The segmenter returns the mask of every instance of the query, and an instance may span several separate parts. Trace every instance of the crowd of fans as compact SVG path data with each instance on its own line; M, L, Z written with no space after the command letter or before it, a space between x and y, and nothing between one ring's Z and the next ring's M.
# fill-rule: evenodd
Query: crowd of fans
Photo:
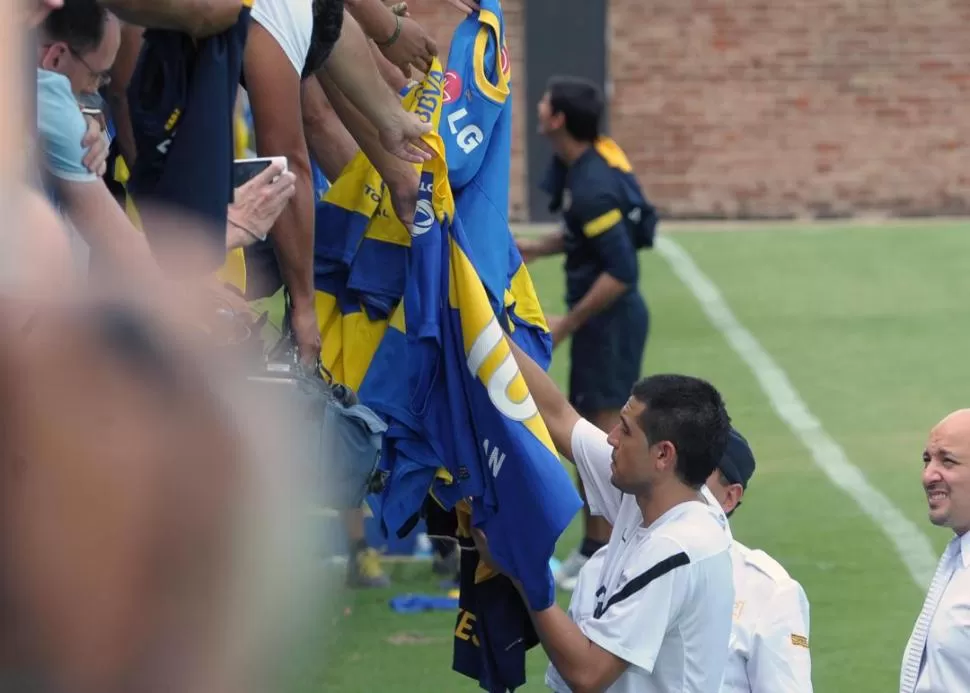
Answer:
M228 550L251 509L253 488L267 494L261 465L244 463L265 451L274 413L230 394L231 386L202 387L212 379L208 349L220 307L228 306L239 321L256 320L247 302L285 291L295 354L305 366L318 362L321 339L313 288L314 167L333 181L358 151L364 151L383 177L398 216L408 224L415 212L419 163L430 157L420 139L432 127L402 108L398 94L438 51L433 39L409 14L407 4L372 0L236 0L21 0L20 29L27 41L20 85L30 114L11 138L26 143L22 180L13 184L24 234L4 240L6 261L0 364L4 406L5 462L0 487L5 525L0 596L3 613L3 682L40 690L248 690L263 659L252 653L272 626L238 628L230 606L236 603L241 560ZM225 177L213 173L213 199L224 211L207 219L135 194L137 180L160 154L170 176L192 178L197 171L176 169L166 145L147 138L139 99L167 96L145 76L146 46L152 44L156 60L164 37L177 37L171 73L184 69L177 61L188 55L190 81L201 79L200 54L217 40L228 46L241 34L238 71L228 66L230 100L212 97L237 154L286 158L286 168L275 164L222 198ZM201 153L222 131L190 132L192 114L214 109L196 101L177 113L180 140L199 138ZM348 576L354 585L384 584L379 570L354 555ZM262 525L249 545L263 556L289 543ZM346 519L352 547L365 554L362 513L354 510ZM248 252L244 287L227 280L233 253ZM239 421L225 418L227 407L263 433L239 436ZM249 133L235 127L243 101L252 115ZM445 0L467 14L478 7L470 0ZM258 602L247 598L246 619L258 621ZM192 167L225 170L201 155ZM292 498L280 492L276 511L292 505ZM251 258L268 259L265 275ZM271 455L285 457L285 441Z

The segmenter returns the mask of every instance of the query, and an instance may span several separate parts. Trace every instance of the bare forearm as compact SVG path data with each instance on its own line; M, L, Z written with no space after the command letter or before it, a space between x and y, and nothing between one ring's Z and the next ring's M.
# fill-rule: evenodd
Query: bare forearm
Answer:
M531 256L538 258L558 254L564 252L565 248L565 236L563 230L559 230L534 239L524 239L519 242L521 248L528 251Z
M335 181L357 153L358 146L332 102L324 92L322 85L318 79L310 78L303 82L302 104L305 136L310 153L329 181Z
M289 291L295 307L304 307L313 305L314 295L313 279L314 211L313 192L311 174L308 164L304 161L290 161L289 168L296 177L296 193L282 212L273 228L272 237L283 281Z
M111 82L107 91L112 118L115 124L120 151L129 169L134 165L137 156L135 140L130 115L127 91L142 45L143 28L126 23L122 28L120 48L111 69Z
M239 0L100 0L102 5L124 21L145 27L183 31L197 38L215 35L231 27L238 19L242 4Z
M380 76L361 28L351 17L346 15L340 37L325 65L326 73L340 90L368 121L377 124L385 122L388 114L395 109L400 109L400 103L395 94Z
M312 305L314 293L313 284L313 266L314 212L312 183L309 169L295 171L291 166L290 170L296 175L296 193L281 214L273 228L272 235L283 281L290 293L295 306Z
M593 657L595 645L586 637L580 629L558 605L554 604L550 607L538 612L529 609L529 614L541 644L550 661L572 691L581 692L593 689L589 673L595 666ZM528 604L523 592L523 601Z
M512 339L507 337L507 341L531 394L548 429L553 442L560 454L573 462L571 442L573 428L580 417L567 400L551 377L527 354Z
M608 273L602 272L590 289L564 318L564 328L567 333L573 333L595 315L605 310L624 294L629 289L628 285L621 282Z
M128 276L133 277L159 274L160 270L152 255L145 236L136 229L104 185L101 181L84 184L84 190L72 190L68 188L65 195L68 215L82 237L96 251L105 255L112 264ZM103 189L95 189L95 185Z
M389 61L383 54L375 43L370 43L369 46L376 65L381 76L396 94L400 94L409 82L402 71Z
M373 124L354 106L330 76L329 70L325 68L318 75L318 79L340 120L377 170L385 180L394 180L407 175L408 170L414 166L387 152L381 144L377 130Z
M112 119L116 129L116 136L120 152L129 170L133 167L137 156L137 149L129 113L129 106L127 98L123 93L109 92L108 100L111 110Z
M366 36L377 42L386 42L393 34L396 27L396 18L392 11L379 0L345 0L345 7L358 23Z

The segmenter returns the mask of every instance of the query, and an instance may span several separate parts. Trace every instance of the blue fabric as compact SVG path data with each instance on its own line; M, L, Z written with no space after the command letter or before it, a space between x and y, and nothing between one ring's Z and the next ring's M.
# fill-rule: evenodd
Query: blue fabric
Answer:
M437 460L421 460L425 467L442 466L452 475L452 483L435 481L435 496L451 494L472 499L473 523L489 535L493 554L502 570L522 581L531 604L537 609L547 608L554 600L555 592L548 563L556 542L582 504L569 475L561 463L515 363L482 284L465 250L467 243L459 218L434 218L428 230L413 236L403 305L406 324L406 350L394 360L399 369L405 367L410 379L406 392L370 391L373 409L390 417L402 409L422 439L437 441L441 449ZM408 454L405 448L389 437L385 441L385 453L395 466ZM428 200L441 183L425 170L420 200ZM393 471L385 497L400 498Z
M457 26L451 41L446 68L442 116L438 131L445 144L449 181L454 192L458 215L466 226L468 237L468 253L487 291L494 310L501 312L510 273L508 248L514 244L508 222L512 127L512 106L510 66L505 41L504 18L499 0L483 0L480 11L472 14ZM480 35L486 37L484 51L478 54L475 47Z
M529 614L516 588L506 576L498 574L476 583L479 556L472 540L468 538L459 538L461 554L459 609L456 624L452 664L453 670L478 681L481 688L492 693L503 693L523 686L526 682L526 652L540 643Z
M142 49L128 88L128 98L138 157L132 169L127 188L136 204L149 200L171 206L207 221L207 240L222 252L213 256L215 262L224 256L227 209L233 198L232 165L234 158L234 111L250 17L250 9L243 6L236 24L221 34L196 40L183 32L153 29L145 30Z
M394 597L389 600L389 606L397 613L418 613L436 610L454 610L458 605L458 599L450 597L421 594L407 594Z
M323 172L315 161L311 161L311 165L313 186L315 194L315 200L317 205L321 204L327 191L330 187L330 184Z

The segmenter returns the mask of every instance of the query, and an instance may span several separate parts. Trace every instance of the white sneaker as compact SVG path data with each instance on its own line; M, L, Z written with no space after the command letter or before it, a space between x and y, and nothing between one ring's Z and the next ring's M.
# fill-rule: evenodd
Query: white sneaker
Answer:
M554 580L559 588L568 591L572 591L575 587L579 573L588 560L588 558L580 554L578 550L574 550L561 565L559 569L554 575Z

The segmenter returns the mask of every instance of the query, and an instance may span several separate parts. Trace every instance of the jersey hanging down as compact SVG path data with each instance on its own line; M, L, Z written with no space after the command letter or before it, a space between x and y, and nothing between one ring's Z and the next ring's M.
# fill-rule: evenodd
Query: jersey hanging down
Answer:
M548 564L557 540L581 506L580 498L559 459L542 419L520 373L484 287L469 256L469 247L450 187L441 138L429 135L425 140L439 154L424 165L417 208L428 211L415 219L403 301L404 336L386 335L398 344L395 367L408 373L408 385L387 399L370 391L366 378L361 390L362 399L371 394L370 405L393 420L401 434L387 437L385 446L392 463L417 452L449 470L454 490L442 503L447 507L459 498L471 498L473 524L488 533L494 557L506 573L521 579L532 607L542 609L553 603L554 593ZM440 106L440 85L433 72L419 88L418 113L424 108L432 122ZM394 498L397 478L392 467L386 497ZM387 364L380 349L375 359ZM439 484L435 491L445 491L447 484Z
M132 124L138 155L127 182L127 190L132 202L128 210L138 219L134 205L147 201L164 204L196 216L206 224L215 264L210 268L215 271L225 256L225 233L228 205L233 201L232 168L234 149L234 112L250 18L251 0L244 0L237 23L221 34L196 40L181 31L146 29L142 49L128 88ZM144 229L148 240L152 240L151 229Z

